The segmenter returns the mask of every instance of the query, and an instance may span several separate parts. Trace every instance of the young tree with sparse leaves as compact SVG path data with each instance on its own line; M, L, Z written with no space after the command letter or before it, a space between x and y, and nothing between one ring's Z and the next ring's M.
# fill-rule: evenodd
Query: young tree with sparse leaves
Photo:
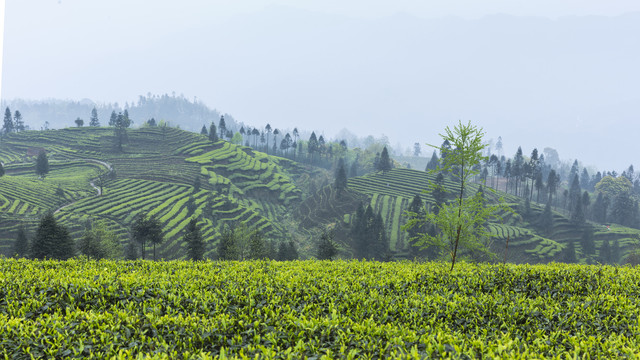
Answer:
M433 245L450 251L451 261L451 270L453 270L456 261L458 250L461 247L473 252L490 253L486 242L494 235L489 232L485 225L490 218L499 219L498 210L510 210L501 199L495 206L486 204L481 194L477 193L473 196L465 197L465 191L469 183L477 173L476 166L487 159L481 153L487 145L483 143L484 130L469 123L464 124L460 121L453 129L447 127L441 137L450 144L451 148L432 146L443 153L441 164L436 171L449 173L457 180L458 190L458 195L455 201L442 204L438 213L433 212L427 213L424 219L410 219L405 227L407 229L427 223L435 225L439 230L436 235L424 234L420 240L419 244L424 247Z

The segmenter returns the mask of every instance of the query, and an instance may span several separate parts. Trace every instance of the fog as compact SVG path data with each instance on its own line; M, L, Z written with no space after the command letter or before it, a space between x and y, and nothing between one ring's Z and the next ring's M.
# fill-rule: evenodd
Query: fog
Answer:
M386 134L391 144L438 143L438 132L461 119L484 127L488 139L502 137L506 154L511 156L520 145L527 155L534 148L555 147L563 160L576 159L604 170L622 170L630 164L640 165L640 142L635 140L640 128L640 3L629 1L546 1L538 2L486 1L481 8L472 0L444 2L437 5L415 1L382 2L360 1L278 1L272 2L180 1L130 1L33 0L7 2L2 89L2 99L91 99L98 102L132 102L144 93L183 93L248 124L315 130L331 137L344 128L361 136Z

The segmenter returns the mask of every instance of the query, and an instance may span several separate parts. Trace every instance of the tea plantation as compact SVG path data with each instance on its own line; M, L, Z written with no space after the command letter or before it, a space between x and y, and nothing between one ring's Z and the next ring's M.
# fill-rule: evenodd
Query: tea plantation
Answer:
M0 252L10 257L11 247L19 227L23 225L32 233L38 218L48 211L55 211L56 218L71 230L73 238L78 239L88 221L102 221L125 242L130 238L129 232L132 221L137 214L155 214L162 223L164 241L158 249L160 257L172 259L184 256L181 239L184 228L192 216L197 216L211 257L220 228L226 223L233 224L242 222L268 236L277 238L287 236L286 224L283 220L290 209L300 201L302 192L297 181L304 184L305 168L289 160L274 157L223 141L212 143L205 136L172 128L146 127L127 131L128 140L121 153L114 148L113 128L70 128L58 130L32 131L10 134L4 138L0 147L0 157L7 175L0 177ZM50 167L49 173L43 178L36 177L34 160L37 153L44 150L48 155Z
M234 262L90 262L74 260L64 262L0 259L0 353L11 359L52 358L140 358L144 356L172 359L190 358L349 359L498 358L528 359L533 358L636 358L640 353L639 273L636 268L555 264L541 265L484 265L460 263L451 274L446 263L311 261L278 262L268 261Z

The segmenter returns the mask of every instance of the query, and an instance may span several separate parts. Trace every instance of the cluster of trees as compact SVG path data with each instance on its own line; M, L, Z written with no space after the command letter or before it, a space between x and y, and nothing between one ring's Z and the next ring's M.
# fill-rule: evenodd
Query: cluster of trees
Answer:
M351 243L354 253L354 257L360 259L372 259L385 261L390 259L392 255L389 248L389 240L387 235L382 217L380 213L374 213L373 209L370 204L366 208L360 203L352 219L350 233Z
M28 130L28 126L25 125L21 113L17 109L13 114L8 106L5 110L4 118L2 128L2 134L6 135L11 133L24 131Z
M276 241L266 239L259 231L249 229L244 223L237 226L230 226L226 224L223 227L220 240L218 245L217 254L219 260L232 260L269 259L283 261L297 260L299 256L297 249L293 240L285 241L280 241L276 247Z

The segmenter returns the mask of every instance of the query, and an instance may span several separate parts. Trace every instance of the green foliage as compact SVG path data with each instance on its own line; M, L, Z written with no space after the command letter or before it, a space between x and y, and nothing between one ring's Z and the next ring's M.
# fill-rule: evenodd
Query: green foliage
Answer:
M35 236L31 244L31 257L37 259L55 259L64 260L74 256L74 244L66 227L58 224L53 215L50 211L42 217L36 231Z
M199 228L197 222L198 222L197 218L193 217L189 222L185 230L183 240L187 245L187 258L191 260L196 261L203 260L205 251L205 245Z
M477 193L473 196L465 197L465 190L471 178L478 173L476 165L487 159L482 155L482 150L487 146L481 142L484 134L482 128L475 127L469 122L464 126L461 121L452 129L446 126L445 133L440 135L444 141L441 147L430 145L440 150L442 157L441 165L435 171L447 173L456 179L459 191L456 200L450 203L443 203L438 207L438 211L427 213L424 219L412 219L407 222L406 229L425 223L435 225L438 232L434 235L425 233L418 243L424 247L435 246L449 251L451 258L451 270L453 270L455 263L459 246L475 254L480 253L489 254L489 239L494 235L486 228L486 224L489 220L501 218L496 214L509 208L501 200L496 204L486 204L481 193ZM438 185L432 185L430 191L438 190Z
M327 358L408 359L490 358L503 359L560 358L634 358L638 348L638 326L637 285L640 279L636 268L568 265L508 266L460 263L453 273L442 263L394 263L326 261L282 262L261 261L241 262L90 262L74 260L65 262L0 259L0 280L4 297L0 304L0 345L7 358L220 358L309 358L320 356Z
M156 254L155 249L156 245L162 243L163 239L162 232L162 227L158 218L154 214L148 215L140 213L135 219L131 227L132 238L141 245L142 258L145 258L146 245L150 243L154 246L154 262L156 259Z
M608 176L604 176L602 180L595 185L596 190L604 194L610 199L614 199L621 193L627 193L633 188L633 184L627 178L623 176L616 177Z
M36 160L35 171L38 176L43 177L48 173L49 173L49 165L48 158L46 154L46 152L42 151L38 154L38 156Z
M347 187L347 179L346 172L343 159L340 159L337 166L335 177L335 182L334 184L339 194L343 192Z
M321 235L317 245L317 258L320 260L332 260L337 255L338 251L336 243L334 241L334 232L324 229Z
M391 161L388 152L387 147L385 146L382 151L380 157L379 161L378 161L376 170L384 172L389 171L391 168Z
M18 230L18 234L13 247L13 254L15 257L22 258L28 257L29 253L29 244L28 240L24 226L20 226Z

